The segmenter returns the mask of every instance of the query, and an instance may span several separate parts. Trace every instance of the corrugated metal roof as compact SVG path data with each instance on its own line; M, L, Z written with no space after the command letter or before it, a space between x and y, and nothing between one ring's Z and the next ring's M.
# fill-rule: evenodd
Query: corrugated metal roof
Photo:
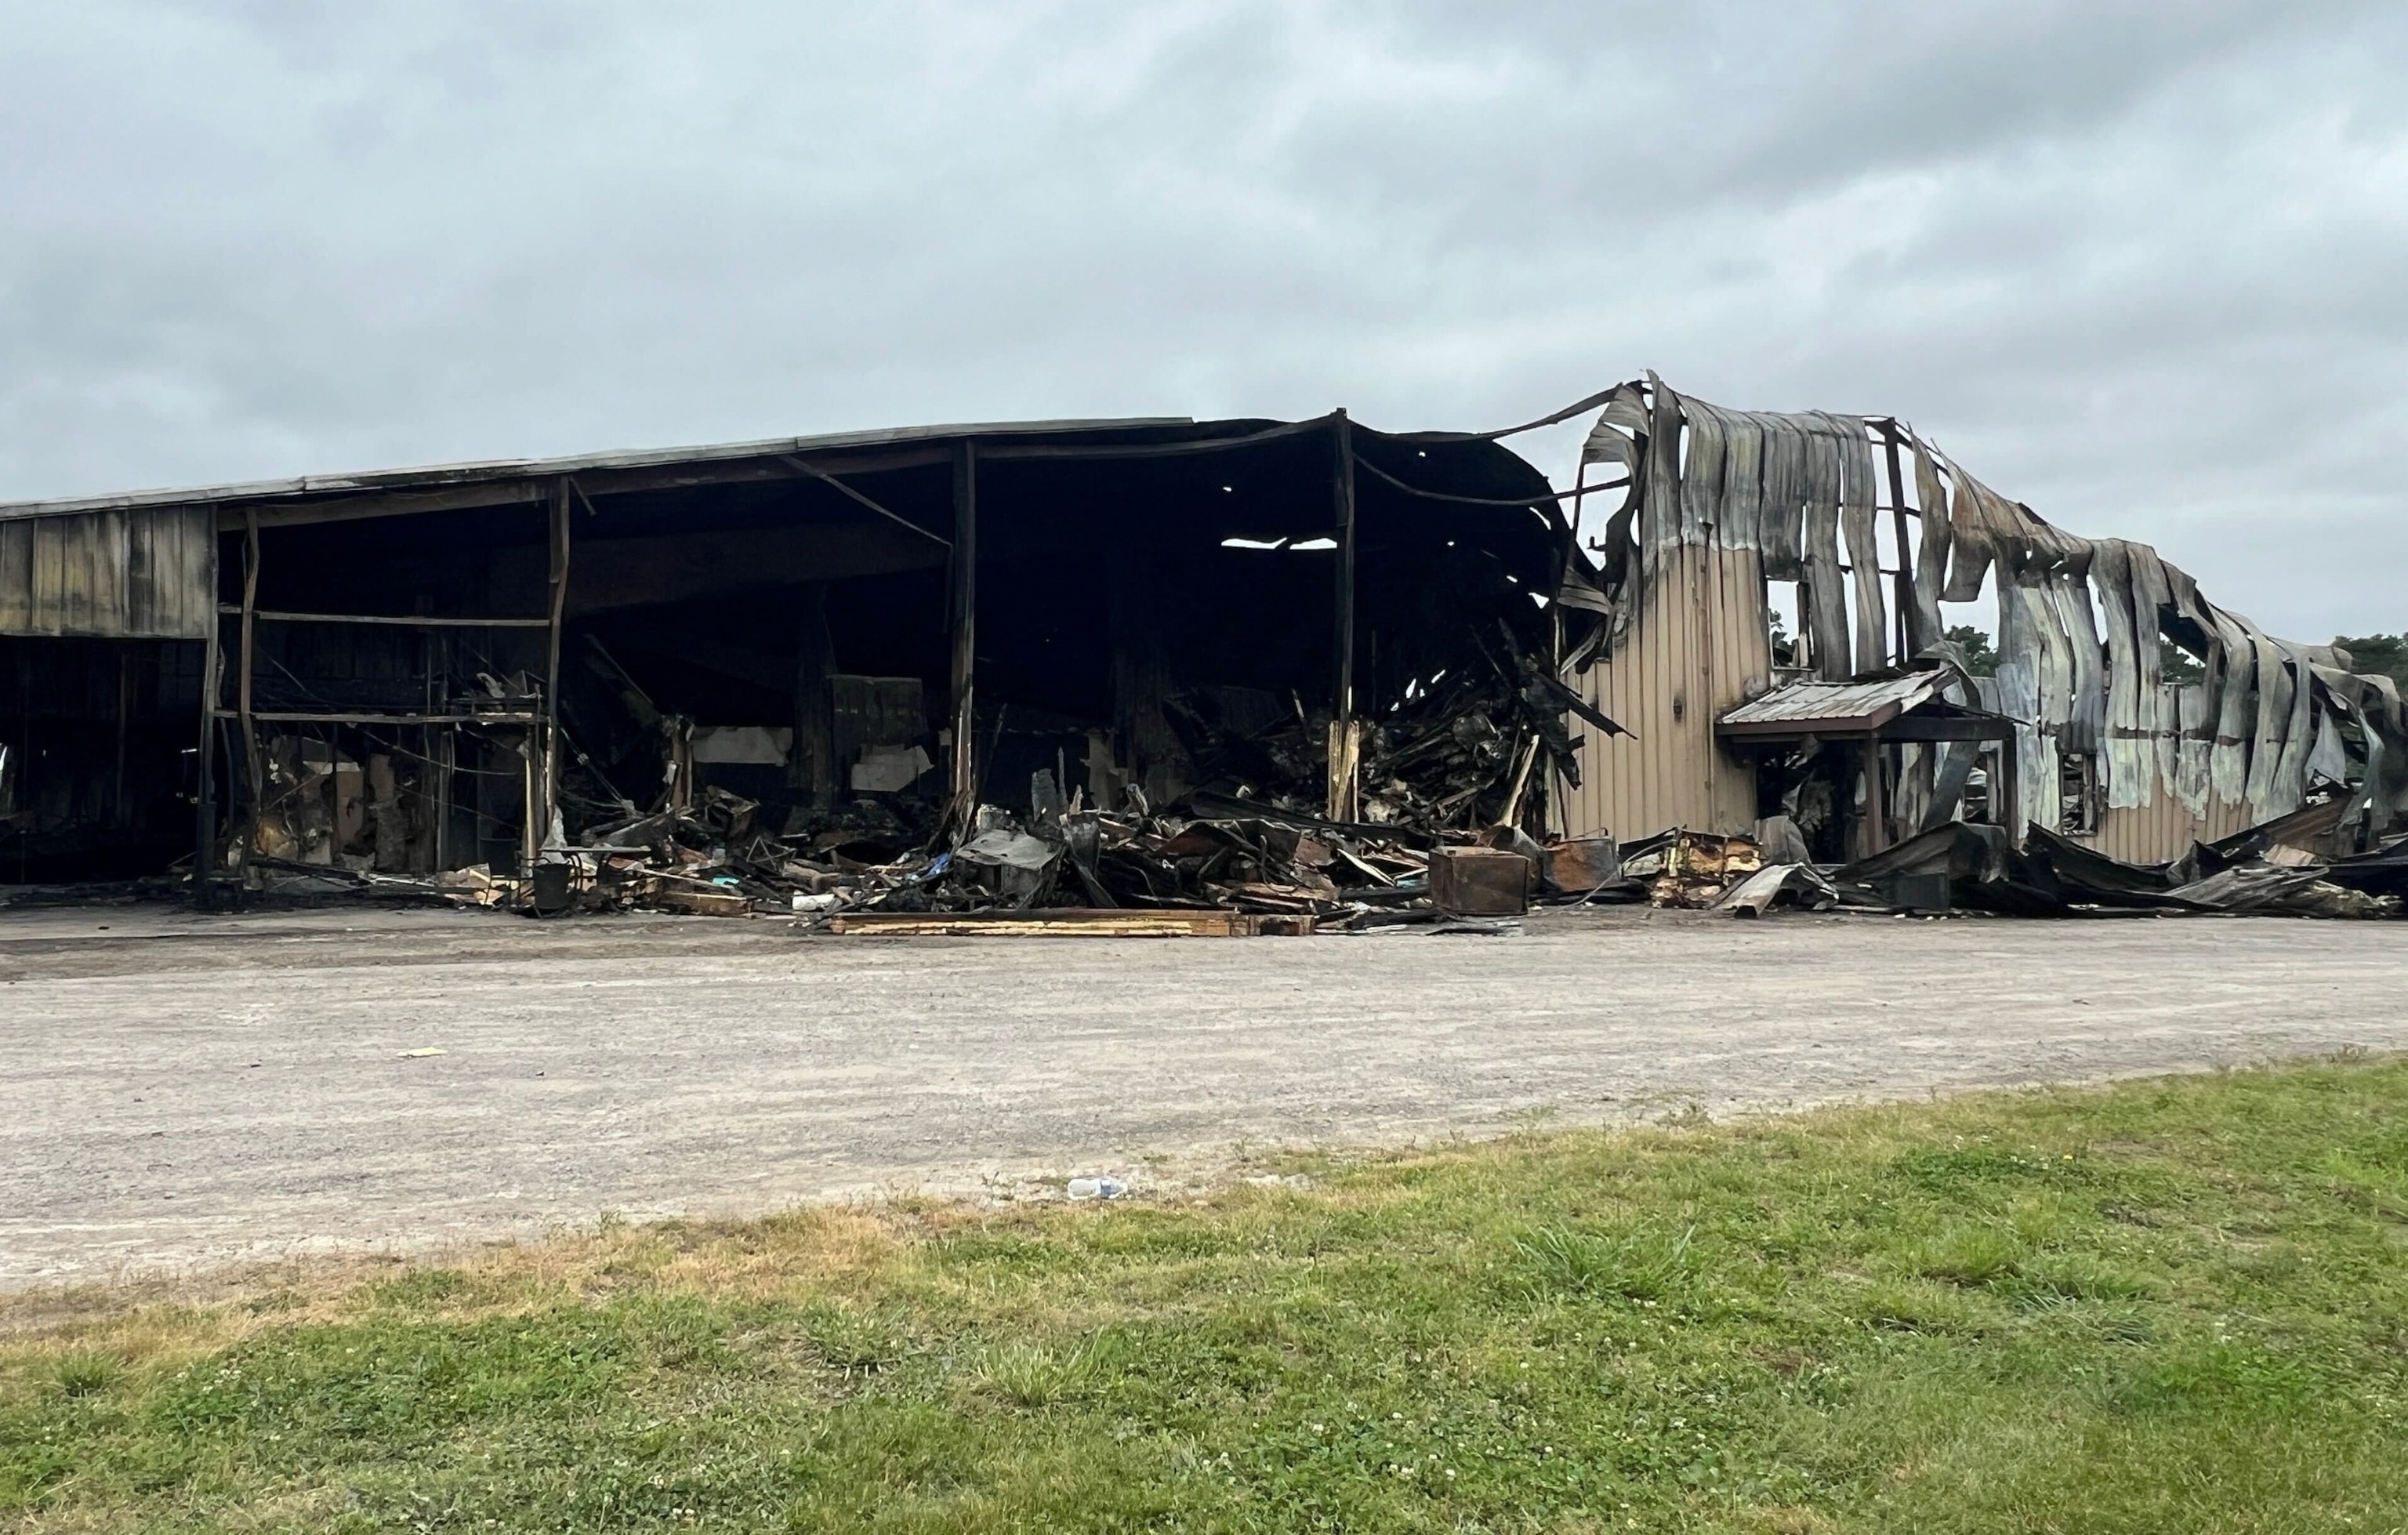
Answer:
M1802 681L1786 684L1726 712L1720 723L1727 725L1785 724L1810 724L1822 721L1854 721L1878 714L1894 715L1920 706L1942 694L1950 679L1946 672L1917 672L1876 681L1842 682Z
M235 503L378 491L416 490L487 481L539 478L587 471L731 460L969 437L995 438L1169 428L1194 425L1192 417L1082 419L926 425L653 450L617 451L542 459L507 459L176 489L150 490L93 496L0 503L0 520L168 506Z

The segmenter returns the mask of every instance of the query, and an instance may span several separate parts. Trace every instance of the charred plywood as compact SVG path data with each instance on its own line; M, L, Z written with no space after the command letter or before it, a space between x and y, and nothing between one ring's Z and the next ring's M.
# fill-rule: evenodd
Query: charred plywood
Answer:
M0 519L0 637L199 639L208 636L214 608L214 518L206 508L107 509L68 515Z

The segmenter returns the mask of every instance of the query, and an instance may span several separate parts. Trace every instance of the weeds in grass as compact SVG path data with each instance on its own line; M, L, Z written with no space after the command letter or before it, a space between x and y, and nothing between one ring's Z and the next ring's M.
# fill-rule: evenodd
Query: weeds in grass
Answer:
M1697 1228L1692 1224L1669 1242L1645 1233L1612 1235L1587 1233L1558 1227L1544 1227L1515 1241L1515 1248L1526 1264L1531 1292L1613 1298L1653 1304L1673 1295L1689 1273L1689 1257Z
M1118 1340L1101 1334L1059 1347L1020 1341L986 1347L978 1354L971 1376L978 1385L1019 1407L1033 1409L1048 1407L1093 1389L1121 1353Z
M911 1350L907 1336L885 1318L871 1316L843 1306L812 1307L804 1314L803 1328L813 1352L823 1364L849 1379L856 1374L867 1376L899 1367Z
M1986 1227L1957 1227L1920 1247L1914 1258L1914 1270L1923 1276L1966 1285L1985 1285L2014 1273L2020 1255L2018 1245L2010 1234Z
M111 1355L91 1351L78 1351L60 1356L53 1368L53 1376L59 1390L65 1398L78 1399L98 1396L118 1383L124 1373L122 1362Z

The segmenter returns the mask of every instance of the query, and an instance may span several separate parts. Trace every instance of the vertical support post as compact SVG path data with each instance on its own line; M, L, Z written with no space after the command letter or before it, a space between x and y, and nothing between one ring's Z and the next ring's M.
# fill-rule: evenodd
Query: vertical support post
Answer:
M1562 606L1558 598L1578 552L1580 529L1584 513L1587 460L1582 454L1576 464L1574 491L1570 502L1571 512L1566 521L1562 553L1555 578L1557 591L1547 594L1551 628L1551 677L1570 686L1563 672L1566 655L1566 638ZM1570 789L1551 755L1541 782L1545 799L1542 829L1553 835L1569 835Z
M552 817L558 801L560 770L559 706L563 625L570 566L571 508L575 489L571 476L559 476L553 489L550 536L550 591L547 668L542 720L528 739L540 750L541 793L530 796L538 821L529 826L525 864L531 879L534 861L549 839ZM538 765L530 762L531 773Z
M2012 846L2019 848L2023 845L2026 823L2021 803L2021 775L2024 765L2020 762L2019 736L2011 733L2000 740L1999 761L2002 783L1991 785L1992 821L2006 830Z
M453 811L459 731L457 725L447 725L437 729L429 729L424 735L436 791L434 799L435 837L435 866L439 872L454 868L457 854L452 825Z
M128 641L117 642L119 667L115 724L113 782L109 808L109 823L112 828L123 828L128 823L125 784L128 739L135 689L134 682L135 656Z
M976 724L974 691L976 627L977 524L975 441L966 438L955 444L953 465L953 537L952 550L953 582L953 648L952 661L953 722L952 769L953 813L966 829L976 818L978 787L974 745Z
M1326 812L1331 821L1356 820L1356 783L1360 745L1354 715L1354 655L1356 528L1355 483L1351 423L1343 407L1332 413L1335 463L1333 488L1338 549L1335 578L1335 670L1333 717L1328 750L1328 782Z
M214 762L218 710L222 706L222 616L220 612L220 541L217 535L215 507L208 509L209 535L207 586L208 621L200 693L198 754L195 811L194 888L196 898L206 907L208 899L208 883L216 874L216 818Z
M1884 427L1888 486L1893 515L1898 563L1894 589L1897 611L1898 660L1902 665L1913 657L1912 620L1915 600L1913 572L1915 564L1909 545L1900 454L1900 423L1893 417Z
M538 829L538 818L544 811L539 804L543 774L542 749L546 723L539 718L525 724L522 740L522 836L519 876L525 883L520 887L520 901L531 902L534 871L544 836Z
M238 714L244 749L248 801L239 863L245 874L257 842L265 783L260 743L254 713L253 684L255 667L255 617L260 558L259 528L255 509L246 509L244 584L240 616L239 638Z
M790 782L808 796L809 802L814 809L826 809L834 805L837 789L829 675L833 671L832 637L827 617L828 584L822 581L807 584L799 607L801 625L797 642Z
M1867 733L1864 745L1865 815L1864 855L1870 856L1888 848L1886 798L1879 734L1875 731Z

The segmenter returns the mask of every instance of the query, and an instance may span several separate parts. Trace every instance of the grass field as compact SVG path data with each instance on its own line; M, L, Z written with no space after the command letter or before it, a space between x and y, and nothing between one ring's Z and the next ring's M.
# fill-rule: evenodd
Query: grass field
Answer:
M96 1293L20 1297L0 1311L0 1521L26 1529L999 1529L2380 1531L2408 1528L2408 1066L2345 1061L2292 1069L1622 1133L1552 1132L1409 1158L1308 1165L1196 1203L805 1212L758 1223L626 1227L433 1266L294 1270L205 1297Z

